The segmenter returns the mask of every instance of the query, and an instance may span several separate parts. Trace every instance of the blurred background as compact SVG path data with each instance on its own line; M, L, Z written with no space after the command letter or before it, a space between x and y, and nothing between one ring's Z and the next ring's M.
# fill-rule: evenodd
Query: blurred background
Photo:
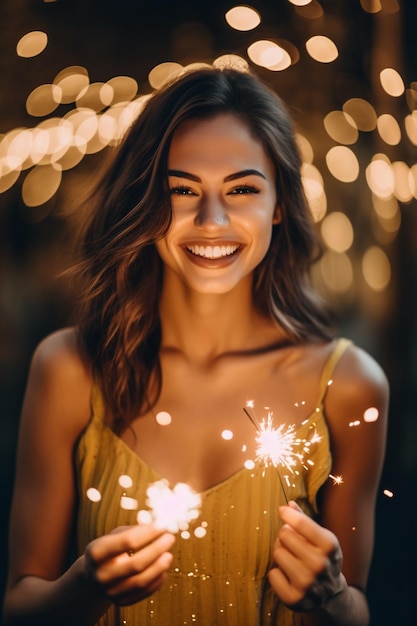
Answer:
M250 5L214 0L0 0L0 496L0 592L3 592L7 559L7 531L20 409L31 355L38 341L51 331L71 323L74 295L60 273L71 264L72 211L108 152L116 145L147 97L168 78L190 64L231 65L252 70L273 87L287 103L294 118L304 162L303 181L317 227L324 240L325 254L314 270L315 283L335 310L341 335L348 336L372 354L384 366L392 388L387 454L378 497L375 552L369 586L373 626L413 626L416 617L412 611L417 551L414 488L417 477L417 415L417 41L417 0L253 0Z

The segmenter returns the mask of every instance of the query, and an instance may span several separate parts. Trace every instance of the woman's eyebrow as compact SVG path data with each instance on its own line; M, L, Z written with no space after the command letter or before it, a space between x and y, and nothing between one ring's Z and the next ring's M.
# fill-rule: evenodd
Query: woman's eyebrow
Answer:
M236 172L229 175L224 178L223 182L228 182L251 175L255 175L260 177L266 180L266 176L258 170L254 169L247 169L240 171ZM201 178L193 174L184 171L178 170L168 170L168 175L170 176L184 178L198 183L202 183Z

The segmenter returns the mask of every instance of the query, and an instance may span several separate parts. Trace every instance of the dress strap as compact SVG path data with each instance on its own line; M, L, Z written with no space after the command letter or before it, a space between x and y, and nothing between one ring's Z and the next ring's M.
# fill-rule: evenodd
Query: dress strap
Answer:
M333 350L325 363L320 380L319 391L319 398L317 407L322 408L328 388L332 382L332 375L341 357L347 348L352 344L351 340L344 338L339 338Z
M91 391L90 398L90 402L92 413L93 418L97 418L101 421L103 421L105 411L104 408L104 404L102 394L100 389L96 381L93 381Z

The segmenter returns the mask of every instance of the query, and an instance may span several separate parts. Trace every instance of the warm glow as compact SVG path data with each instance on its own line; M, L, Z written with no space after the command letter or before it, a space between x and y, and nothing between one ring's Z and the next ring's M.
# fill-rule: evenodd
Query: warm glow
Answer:
M248 6L236 6L225 13L225 18L230 27L240 31L248 31L254 29L260 24L261 20L259 13L254 9Z
M399 73L395 69L391 68L386 68L380 72L380 78L381 84L384 90L390 95L394 97L398 97L404 94L405 88L403 80Z
M170 425L172 421L172 418L170 413L166 411L160 411L156 414L155 419L156 421L159 425L164 426Z
M411 188L413 193L413 197L417 199L417 164L413 164L410 169L409 174L409 178L410 190Z
M296 6L305 6L309 4L312 0L289 0L290 3Z
M377 127L379 134L381 138L386 143L390 145L398 145L401 140L401 130L399 125L396 119L392 115L388 114L384 114L379 116L377 120Z
M375 129L377 124L377 116L375 110L370 103L363 99L359 98L352 98L345 102L343 106L343 111L349 115L354 121L357 127L361 131L371 131Z
M314 157L314 153L313 148L309 140L303 135L296 133L296 139L299 150L300 151L302 160L307 163L312 163Z
M302 5L295 5L295 10L298 14L304 18L311 19L317 19L323 16L324 12L322 7L318 1L319 0L311 0L311 1Z
M312 37L306 41L306 47L307 51L314 60L324 63L328 63L334 61L338 56L338 50L335 44L332 40L324 36L318 35Z
M379 0L360 0L361 7L367 12L370 13L376 13L381 11L382 9L381 1Z
M337 253L332 250L325 252L319 263L320 273L324 283L329 290L339 294L347 292L353 284L353 270L351 262L346 253Z
M352 245L354 237L353 228L349 218L344 213L338 212L332 212L325 217L321 225L321 232L323 239L329 248L334 251L339 253L347 251Z
M20 169L11 169L6 165L0 162L0 193L3 193L12 187L15 183L19 177L20 173Z
M8 134L8 146L5 139L3 142L4 144L4 148L7 148L5 163L10 169L15 169L20 170L23 164L28 158L32 149L33 139L32 131L28 129L19 129Z
M262 67L273 70L282 63L286 64L287 57L289 58L288 53L275 42L268 40L259 40L250 45L247 50L249 58L256 64Z
M65 104L74 102L79 94L89 85L89 78L88 71L82 66L69 66L57 74L52 82L61 89L62 93L61 102Z
M138 83L132 78L128 76L118 76L111 79L106 83L112 90L113 96L111 102L112 105L122 102L128 102L132 100L136 95L138 90Z
M30 93L26 101L26 109L29 115L36 117L42 117L48 115L56 109L61 101L62 95L62 91L57 85L51 84L45 84L37 87Z
M369 407L364 413L363 417L365 422L371 423L372 422L376 422L379 417L379 412L377 408L375 407Z
M327 210L327 198L325 193L323 179L318 169L310 163L304 163L302 167L302 183L307 200L314 222L318 222L322 220Z
M159 89L161 87L167 82L173 79L181 73L185 69L181 64L173 62L164 62L154 67L150 72L148 76L148 81L151 87L155 89Z
M38 130L40 131L44 130L46 134L42 138L42 140L44 155L37 159L37 163L40 165L44 165L55 162L65 154L72 142L73 136L73 128L69 122L60 118L50 118L38 124Z
M48 42L48 38L45 32L39 31L32 31L23 36L18 42L16 48L17 54L21 57L28 58L33 57L41 53L46 47Z
M60 186L62 176L61 169L54 165L46 165L44 166L35 166L27 175L22 186L22 197L25 204L30 207L38 206L50 200Z
M112 101L114 93L113 89L108 83L97 82L89 85L82 90L78 95L76 99L76 104L78 108L86 108L98 112L109 106Z
M389 260L385 252L380 248L376 246L371 246L365 253L362 260L362 270L366 283L375 291L384 291L390 282L391 274L391 268Z
M389 259L383 250L377 246L373 246L368 249L363 258L362 263L362 268L365 279L370 288L376 291L382 291L386 289L390 281L391 275L391 269Z
M405 121L405 129L408 137L412 144L417 146L417 111L413 111L412 113L406 116Z
M358 138L358 130L352 117L343 111L332 111L323 119L324 126L329 136L335 141L342 144L354 144Z
M392 167L394 175L395 184L394 185L394 193L397 199L401 202L407 203L411 201L413 197L413 191L410 187L410 171L408 166L405 162L401 161L397 161L392 163Z
M412 111L417 108L417 94L416 83L411 83L411 84L410 88L406 90L405 94L407 103L411 111Z
M351 149L344 146L336 146L331 148L326 155L326 162L329 170L336 179L342 182L352 182L356 180L359 174L360 169L358 159Z
M389 220L395 217L399 211L398 203L397 199L393 195L387 198L383 198L373 195L372 200L373 206L375 211L382 219Z
M58 163L62 170L69 170L73 168L81 162L86 153L86 145L75 145L73 142L66 151L64 155L57 159L56 163Z
M235 69L238 71L247 72L249 68L248 62L242 57L238 55L232 54L226 54L218 57L213 61L213 67L222 69L229 68Z
M395 181L393 170L390 162L378 155L367 167L365 172L368 185L372 192L377 196L381 198L389 198L394 193Z

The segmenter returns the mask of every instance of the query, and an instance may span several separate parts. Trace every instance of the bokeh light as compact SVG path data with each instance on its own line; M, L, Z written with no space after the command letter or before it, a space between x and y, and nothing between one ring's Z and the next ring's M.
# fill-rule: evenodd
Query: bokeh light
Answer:
M398 97L404 94L405 88L403 80L399 73L395 69L391 68L386 68L380 72L380 78L381 84L384 90L390 95L394 97Z
M43 117L53 112L58 106L62 98L62 91L59 86L52 84L45 84L37 87L30 93L26 101L26 109L29 115L36 117Z
M316 35L307 40L305 45L308 53L315 60L322 63L329 63L334 61L338 56L338 50L336 44L328 37L320 35Z
M351 98L344 103L343 107L343 111L349 115L354 121L357 127L361 131L373 131L377 125L377 116L374 107L367 101L361 98Z
M351 116L342 111L333 111L326 115L323 122L327 133L336 142L348 145L349 144L354 144L358 139L359 133L355 122Z
M156 66L149 72L148 77L148 81L151 86L155 89L161 88L166 82L173 79L180 74L184 70L183 65L175 62L165 62Z
M401 140L401 130L399 125L396 119L392 115L388 114L381 114L377 119L377 129L381 138L386 143L390 145L398 145Z
M33 207L41 205L51 199L56 192L60 184L62 175L61 169L55 165L47 165L43 166L35 166L27 175L23 183L22 190L22 197L25 204L29 207Z
M360 168L358 160L356 156L351 149L345 146L335 146L328 151L326 155L326 163L329 170L334 177L339 181L349 183L355 181L358 177Z
M21 57L28 58L36 56L40 54L46 47L48 43L48 38L46 33L42 31L31 31L22 37L18 42L16 48L17 55Z
M53 82L56 86L60 88L62 94L61 99L62 103L67 104L75 101L77 97L82 91L86 89L90 82L87 69L82 66L69 66L57 74L54 79Z
M236 6L226 12L225 17L226 21L230 27L240 31L249 31L254 29L260 24L261 20L260 14L254 8L247 6Z
M368 185L372 192L377 196L381 198L388 198L394 194L395 184L395 179L391 164L387 158L382 155L376 155L369 165L366 168L365 172Z
M283 63L285 64L289 56L287 52L276 43L270 40L258 40L249 46L247 50L248 55L252 62L259 66L269 69L273 69ZM288 64L292 64L290 60Z
M323 219L321 226L321 233L324 241L330 249L336 252L346 252L352 245L354 237L353 228L349 218L344 213L335 211L329 214Z
M390 262L386 253L379 246L370 246L363 255L362 262L362 270L364 278L370 288L377 292L385 290L389 284L391 277L391 269Z
M351 261L346 253L339 253L329 250L324 253L319 263L320 274L325 285L331 292L338 294L342 294L349 291L353 283L353 269Z

